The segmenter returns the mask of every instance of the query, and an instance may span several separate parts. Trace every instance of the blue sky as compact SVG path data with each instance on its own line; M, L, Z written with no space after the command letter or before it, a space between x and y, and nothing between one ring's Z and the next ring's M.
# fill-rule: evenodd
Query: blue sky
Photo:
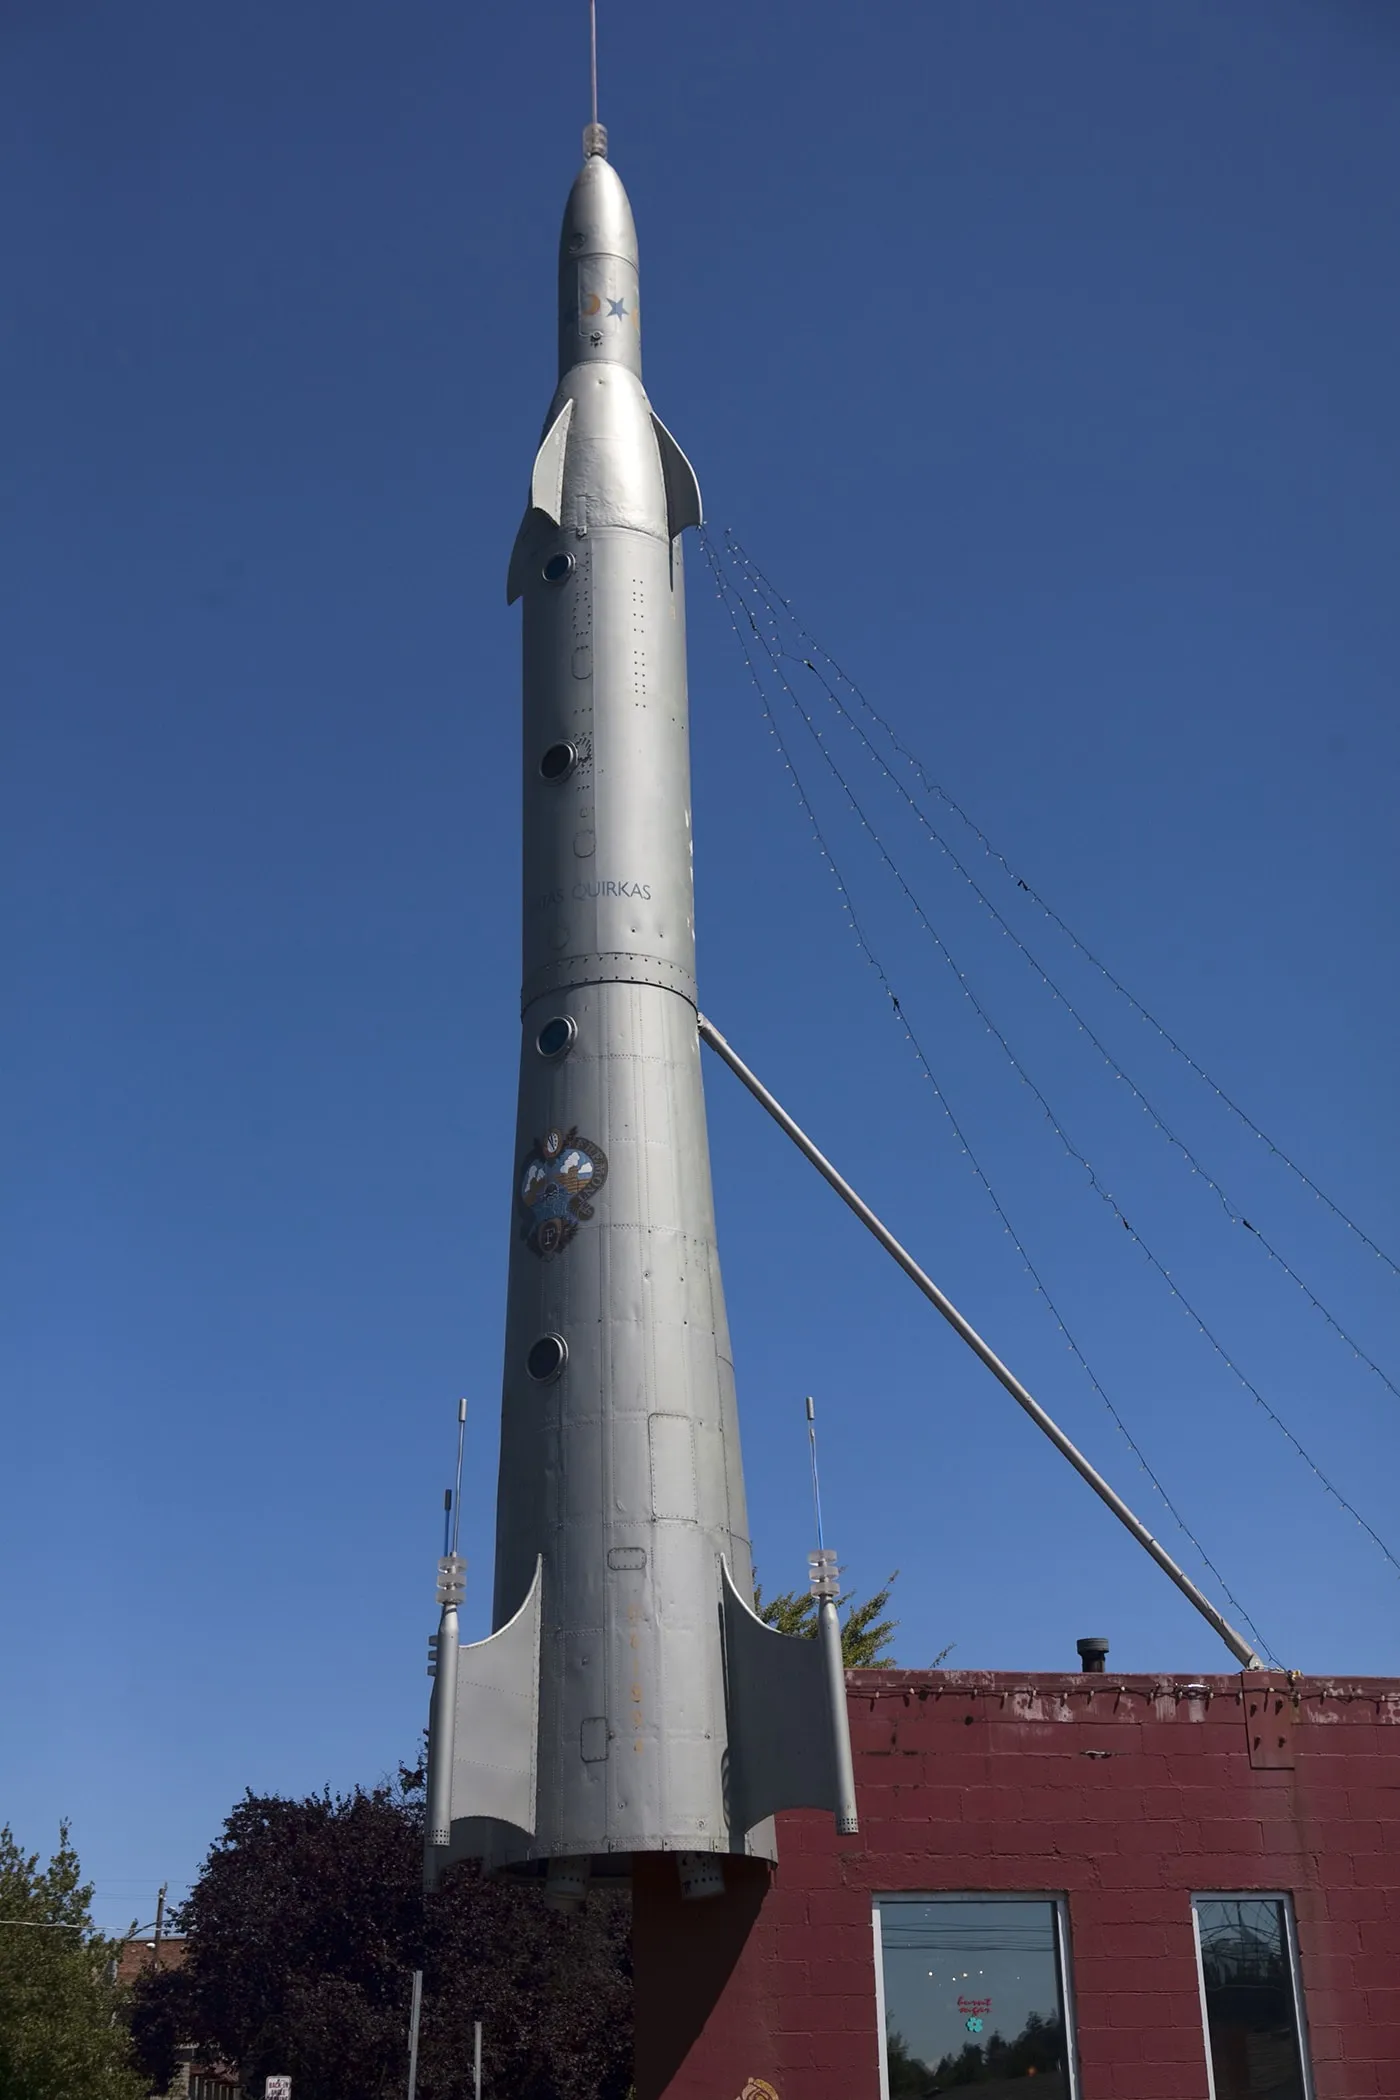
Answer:
M3 506L4 1282L5 1610L0 1810L34 1846L67 1814L111 1926L187 1880L239 1792L371 1781L413 1750L425 1711L424 1646L457 1394L471 1398L464 1528L475 1629L487 1608L517 1030L517 622L502 585L533 446L553 384L554 243L585 114L585 9L253 1L234 12L149 5L8 8L0 73L0 380L9 409ZM649 391L698 468L714 532L729 525L923 760L1093 949L1379 1244L1400 1252L1395 1095L1396 524L1400 33L1384 0L1060 1L661 8L604 0L603 109L641 233ZM900 1661L1018 1669L1070 1667L1078 1634L1106 1632L1125 1670L1226 1668L1219 1645L719 1068L707 1086L757 1562L766 1584L801 1582L808 1537L802 1395L821 1404L827 1524L859 1589L899 1567ZM1188 1565L1201 1572L1046 1314L848 931L696 549L690 565L699 939L705 1008ZM1313 1671L1400 1672L1396 1574L1208 1347L1061 1148L817 762L817 811L932 1068L1077 1339L1191 1527L1283 1662ZM1130 1219L1271 1405L1399 1555L1400 1408L1162 1141L854 746L832 745L959 967ZM1007 913L1167 1119L1365 1349L1400 1382L1400 1282L1266 1154L1008 885Z

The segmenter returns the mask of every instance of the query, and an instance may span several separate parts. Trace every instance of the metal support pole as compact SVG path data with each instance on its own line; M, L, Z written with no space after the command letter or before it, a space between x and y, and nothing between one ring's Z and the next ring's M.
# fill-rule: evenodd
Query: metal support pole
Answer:
M838 1799L835 1811L836 1830L843 1835L855 1835L859 1830L854 1771L847 1706L845 1668L838 1608L834 1598L827 1596L819 1604L818 1635L822 1645L829 1692Z
M458 1608L464 1600L466 1564L458 1554L462 1473L467 1400L459 1401L455 1490L445 1496L444 1553L438 1564L437 1600L441 1608L438 1634L430 1643L430 1675L435 1679L430 1704L427 1757L424 1850L425 1889L436 1887L441 1854L451 1843L452 1793L459 1642Z
M713 1049L947 1321L1215 1631L1244 1669L1257 1670L1266 1667L1244 1638L1197 1587L971 1325L749 1069L716 1028L703 1015L698 1017L699 1038Z
M423 1971L419 1969L413 1972L409 2040L409 2058L407 2092L407 2100L416 2100L416 2091L423 1980Z
M434 1680L430 1704L427 1756L424 1846L425 1889L436 1887L441 1854L450 1844L458 1653L458 1608L464 1599L465 1563L455 1553L443 1556L438 1563L437 1599L441 1607L439 1631L431 1645L429 1670Z
M425 1836L428 1848L449 1846L451 1839L451 1807L458 1654L457 1598L443 1602L435 1652L435 1673L430 1705ZM447 1556L442 1565L450 1566L451 1556Z
M482 2088L482 2045L483 2023L478 2019L474 2023L474 2100L481 2100Z

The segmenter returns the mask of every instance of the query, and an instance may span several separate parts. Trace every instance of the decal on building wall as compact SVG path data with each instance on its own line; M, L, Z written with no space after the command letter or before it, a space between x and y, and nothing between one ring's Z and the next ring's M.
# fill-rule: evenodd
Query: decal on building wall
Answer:
M524 1163L518 1192L523 1214L522 1235L533 1252L543 1259L559 1253L575 1235L579 1224L594 1215L590 1198L602 1188L608 1174L608 1161L602 1149L579 1137L576 1126L563 1133L553 1129L537 1140Z

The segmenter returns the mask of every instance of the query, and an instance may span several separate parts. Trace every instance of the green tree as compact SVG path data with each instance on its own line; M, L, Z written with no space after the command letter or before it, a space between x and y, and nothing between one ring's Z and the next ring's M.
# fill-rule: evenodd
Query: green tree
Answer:
M576 1917L545 1909L538 1888L482 1878L471 1865L456 1866L426 1903L422 1894L422 1772L402 1774L401 1786L295 1800L249 1794L231 1811L177 1920L188 1950L181 1969L143 1977L134 1992L133 2025L143 2063L157 2086L169 2078L177 2042L193 2042L202 2055L238 2066L246 2089L258 2092L267 2073L290 2073L298 2100L400 2100L404 2087L412 1970L425 1970L418 2100L467 2100L471 2087L473 2021L484 2021L485 2100L622 2100L631 2078L632 2032L629 1920L625 1899L596 1890Z
M142 2100L148 2087L134 2068L127 2030L117 2017L125 1996L110 1980L121 1945L95 1932L90 1913L92 1887L82 1882L80 1864L63 1823L58 1847L46 1867L21 1849L8 1826L0 1830L0 2092L6 2100Z
M929 2082L924 2086L904 2088L908 2095L925 2094L929 2096L960 2093L978 2085L995 2084L999 2091L1006 2081L1046 2073L1063 2073L1064 2058L1063 2028L1058 2014L1048 2018L1032 2011L1019 2035L1008 2042L996 2029L980 2043L968 2042L958 2053L945 2055L927 2076ZM1062 2095L1065 2089L1058 2078L1046 2088L1051 2096ZM896 2090L891 2072L891 2100Z
M923 2100L931 2091L932 2073L927 2064L915 2056L899 2031L889 2028L886 2037L887 2072L891 2100Z
M899 1572L895 1570L880 1589L864 1601L847 1599L841 1625L843 1657L847 1669L894 1667L893 1658L886 1654L899 1621L880 1618L888 1603ZM811 1592L786 1591L765 1600L760 1587L755 1584L755 1609L764 1621L781 1633L815 1638L818 1630L817 1599Z

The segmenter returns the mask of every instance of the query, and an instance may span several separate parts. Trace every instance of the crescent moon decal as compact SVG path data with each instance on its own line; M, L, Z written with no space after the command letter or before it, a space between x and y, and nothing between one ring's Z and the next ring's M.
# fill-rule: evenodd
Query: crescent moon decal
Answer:
M601 300L598 294L591 293L584 296L581 302L580 312L586 317L596 316L601 310Z

